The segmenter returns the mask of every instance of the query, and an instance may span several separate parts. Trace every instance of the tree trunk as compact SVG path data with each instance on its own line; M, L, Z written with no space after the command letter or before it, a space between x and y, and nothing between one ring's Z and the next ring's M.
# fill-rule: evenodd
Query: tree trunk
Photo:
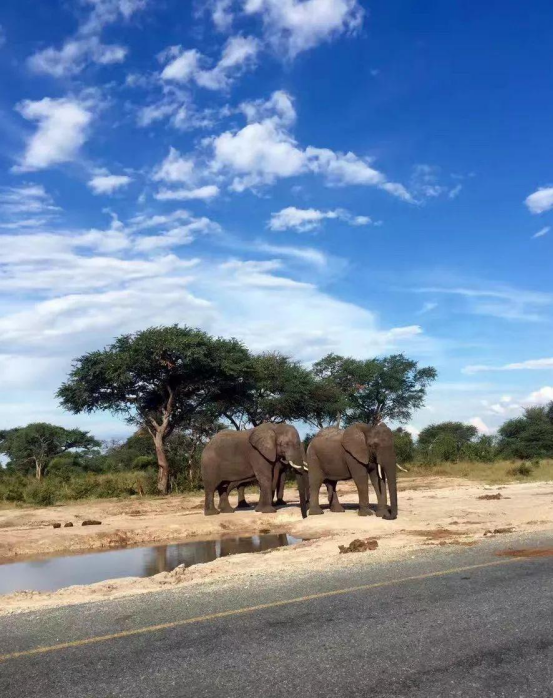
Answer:
M159 493L165 495L168 493L169 477L169 466L165 450L163 437L161 433L157 433L154 438L154 442L158 464L158 476L157 487Z
M35 460L36 472L36 479L40 481L42 478L42 463L37 459Z
M338 411L336 415L336 420L335 425L338 429L339 428L341 427L342 415L342 411Z

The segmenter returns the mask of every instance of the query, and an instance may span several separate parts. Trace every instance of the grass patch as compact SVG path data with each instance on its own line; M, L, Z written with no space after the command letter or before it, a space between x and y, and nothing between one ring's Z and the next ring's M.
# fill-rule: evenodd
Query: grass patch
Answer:
M511 482L526 482L553 481L553 459L546 459L539 461L522 461L502 460L488 463L465 461L440 463L435 465L413 464L408 464L409 476L425 478L430 476L458 478L483 482L489 484L503 484Z

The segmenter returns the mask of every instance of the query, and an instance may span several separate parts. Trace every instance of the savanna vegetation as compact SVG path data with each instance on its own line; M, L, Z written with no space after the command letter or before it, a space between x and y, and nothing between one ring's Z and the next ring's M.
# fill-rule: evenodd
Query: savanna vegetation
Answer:
M307 367L278 352L253 353L237 340L216 338L198 329L175 326L154 328L119 337L107 348L85 354L74 361L70 374L57 393L61 405L73 414L107 411L134 427L133 435L124 441L101 443L87 432L39 422L0 432L0 451L5 465L0 468L0 501L45 504L82 498L177 493L200 488L199 462L203 445L221 428L244 429L266 421L303 423L312 432L329 425L346 426L356 421L407 423L415 410L423 406L427 390L437 375L434 367L422 367L402 354L362 360L330 354ZM553 405L528 409L521 417L506 422L495 437L479 435L475 427L457 422L436 423L423 429L416 441L401 426L394 431L398 461L414 471L466 475L468 469L491 473L501 462L505 476L534 477L544 459L553 457Z

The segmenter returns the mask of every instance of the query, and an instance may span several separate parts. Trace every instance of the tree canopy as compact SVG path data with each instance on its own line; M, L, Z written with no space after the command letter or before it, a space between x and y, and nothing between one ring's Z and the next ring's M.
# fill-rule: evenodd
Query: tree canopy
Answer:
M39 481L52 460L69 451L77 450L82 451L89 451L100 446L100 442L86 432L78 429L66 429L62 427L46 423L32 423L24 427L12 429L0 433L0 452L6 455L8 459L8 468L26 474L33 472Z
M316 378L322 383L333 387L335 391L334 405L337 409L333 416L337 426L343 422L347 425L357 421L375 424L383 420L388 420L403 423L411 418L413 411L423 406L428 386L437 378L436 368L430 367L420 368L417 362L406 357L402 354L397 354L386 357L361 360L330 354L314 364L313 371Z
M261 354L251 356L247 376L244 382L246 388L239 402L231 395L231 400L220 405L220 413L228 419L236 429L255 426L268 421L293 421L307 419L313 382L310 371L297 362L277 352L266 352Z
M508 457L523 458L553 457L553 400L548 406L527 408L521 417L509 420L502 425L498 431L499 441L498 446L500 451Z
M61 386L57 394L65 408L75 413L105 410L124 416L129 423L145 428L154 441L159 469L158 488L161 493L167 493L169 469L164 443L176 428L189 428L206 413L211 413L214 403L221 402L228 404L242 401L249 388L250 360L248 351L238 340L214 338L201 330L176 326L156 327L118 338L107 348L86 354L75 361L68 380Z

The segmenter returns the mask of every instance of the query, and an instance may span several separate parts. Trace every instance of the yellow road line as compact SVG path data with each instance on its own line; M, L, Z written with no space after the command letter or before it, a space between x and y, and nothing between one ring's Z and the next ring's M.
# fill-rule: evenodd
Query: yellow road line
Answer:
M0 655L0 662L18 658L42 654L70 648L78 647L170 629L192 624L225 618L309 601L390 586L444 576L472 570L505 565L524 560L526 558L512 558L508 559L460 567L430 573L397 579L324 592L247 607L231 610L155 625L99 636L16 652Z

